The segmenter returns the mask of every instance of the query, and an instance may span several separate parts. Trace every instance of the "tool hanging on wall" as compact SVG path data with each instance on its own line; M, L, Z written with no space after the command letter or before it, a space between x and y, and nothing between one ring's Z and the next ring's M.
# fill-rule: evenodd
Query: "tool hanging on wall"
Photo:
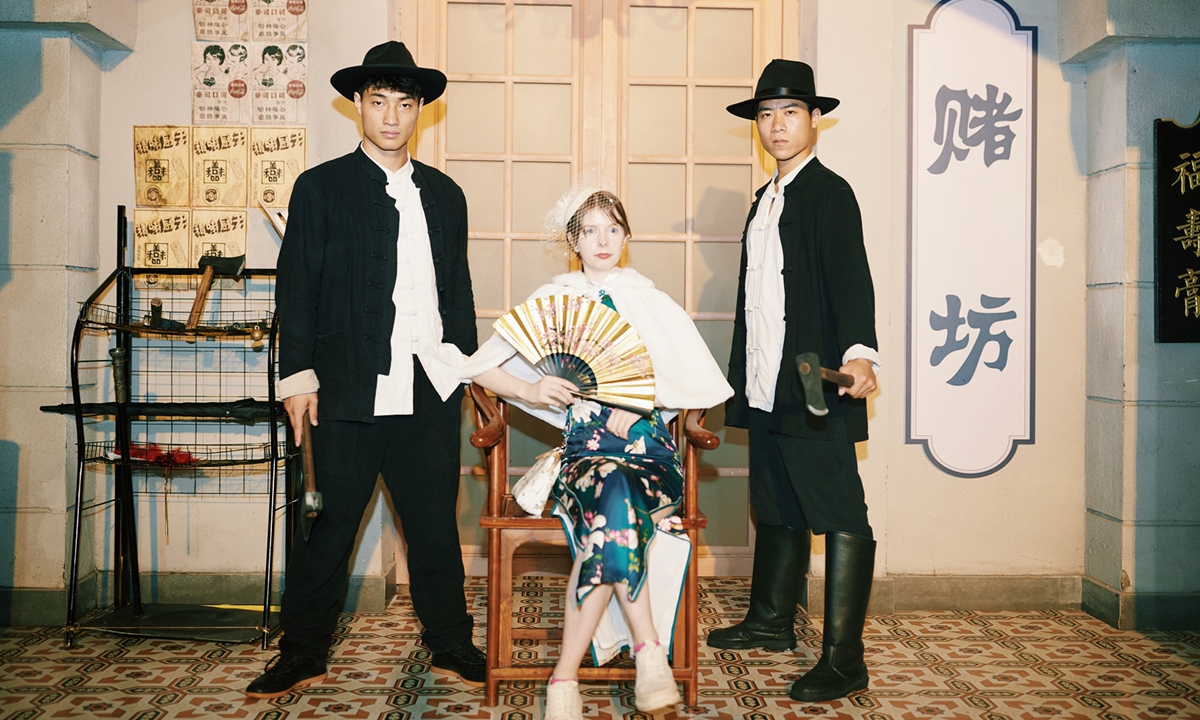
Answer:
M207 256L201 257L198 266L203 273L185 328L190 331L196 329L199 325L200 316L204 309L209 292L215 275L240 275L245 265L245 254L229 257Z

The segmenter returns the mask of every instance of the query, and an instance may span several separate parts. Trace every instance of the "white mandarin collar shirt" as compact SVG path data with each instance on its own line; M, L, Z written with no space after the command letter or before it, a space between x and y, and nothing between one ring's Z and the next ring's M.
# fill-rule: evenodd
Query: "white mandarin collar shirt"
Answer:
M375 416L396 415L411 415L413 411L414 355L418 359L435 389L444 402L460 383L460 369L466 359L455 345L442 342L443 329L438 306L435 274L426 221L419 190L413 180L413 163L409 161L394 173L376 162L387 178L386 192L395 202L400 218L397 242L397 276L392 296L396 313L390 341L392 362L389 374L378 376L374 412Z
M746 395L750 406L768 412L773 410L777 381L781 365L785 330L785 304L786 290L783 274L784 256L779 231L779 223L784 207L786 186L816 157L811 153L800 165L780 179L777 171L759 201L756 213L747 231L747 268L745 284L745 321L747 329L746 356ZM857 343L846 351L841 363L860 358L869 359L878 369L879 358L876 350Z

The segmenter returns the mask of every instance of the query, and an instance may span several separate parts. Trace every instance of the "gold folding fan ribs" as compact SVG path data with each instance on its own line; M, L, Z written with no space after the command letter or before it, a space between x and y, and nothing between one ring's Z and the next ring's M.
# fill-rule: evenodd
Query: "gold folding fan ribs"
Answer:
M530 300L514 308L495 322L494 327L539 373L564 378L578 386L581 395L607 404L648 415L654 408L654 373L648 350L632 326L617 313L598 302L579 296L556 295Z

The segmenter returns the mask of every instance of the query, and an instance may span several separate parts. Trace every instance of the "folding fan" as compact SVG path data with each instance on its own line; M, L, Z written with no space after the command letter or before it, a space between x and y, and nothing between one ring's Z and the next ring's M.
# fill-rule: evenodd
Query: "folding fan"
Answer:
M580 395L608 404L644 414L650 413L654 406L654 374L650 357L643 342L631 325L618 314L604 305L584 297L556 295L533 299L514 308L495 322L494 327L539 373L564 378L578 386Z

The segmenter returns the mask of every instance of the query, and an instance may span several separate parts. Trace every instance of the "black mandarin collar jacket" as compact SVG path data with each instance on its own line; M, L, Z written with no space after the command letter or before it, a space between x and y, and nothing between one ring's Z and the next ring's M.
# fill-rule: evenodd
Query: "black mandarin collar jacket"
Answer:
M377 375L389 373L392 362L390 340L396 309L391 297L396 282L399 212L386 190L386 174L360 149L309 169L297 178L290 201L288 225L277 263L276 303L280 326L279 377L284 378L311 368L320 382L320 418L372 422ZM445 174L412 158L414 184L420 189L434 265L438 305L443 327L443 341L453 343L466 355L477 349L475 314L467 257L467 206L462 190Z
M845 417L850 441L855 442L867 439L866 401L837 395L836 388L826 382L825 398L831 413L822 419L807 412L795 359L799 353L817 351L824 367L839 368L844 352L857 343L877 349L873 286L863 240L861 217L856 198L848 183L813 158L784 189L785 202L778 228L783 251L785 287L785 334L771 422L772 430L794 436L831 438L834 432L827 418ZM746 234L766 188L759 188L745 225L729 372L729 381L736 393L726 404L725 425L747 428L749 407L746 395L746 325L745 320Z

